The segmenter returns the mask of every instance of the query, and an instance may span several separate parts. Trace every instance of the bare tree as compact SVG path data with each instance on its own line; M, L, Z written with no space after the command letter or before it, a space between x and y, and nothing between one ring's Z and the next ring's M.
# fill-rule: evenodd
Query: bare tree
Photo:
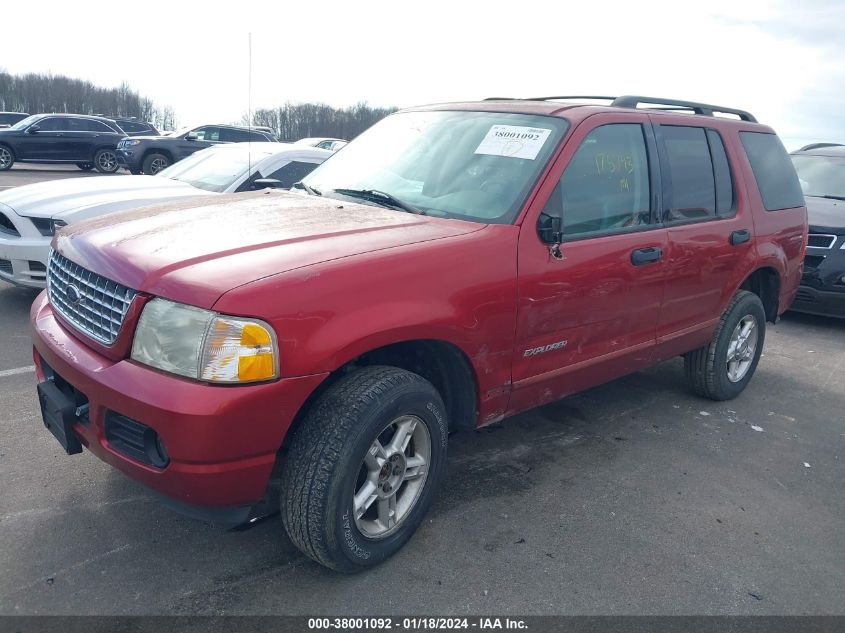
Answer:
M272 128L281 140L295 140L306 137L330 137L352 139L377 121L397 110L395 107L382 108L372 107L363 102L350 107L340 109L321 103L302 103L296 104L288 102L274 109L259 109L253 113L252 124ZM240 121L246 125L249 121L249 117L245 114Z
M113 117L136 117L149 121L156 121L163 118L175 124L175 117L171 108L164 108L165 116L159 114L159 110L149 98L141 96L124 81L118 88L105 88L97 86L90 82L59 75L28 73L23 75L12 75L0 69L0 110L17 111L33 113L69 112L80 114L100 114Z

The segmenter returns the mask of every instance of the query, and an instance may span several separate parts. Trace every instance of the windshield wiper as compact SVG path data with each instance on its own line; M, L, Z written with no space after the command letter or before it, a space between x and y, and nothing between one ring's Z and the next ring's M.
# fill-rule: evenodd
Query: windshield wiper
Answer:
M301 181L300 181L293 184L293 188L300 188L304 190L311 195L322 196L321 192L313 188Z
M350 189L341 188L331 190L342 195L365 199L390 208L397 209L420 215L425 215L425 211L408 203L403 201L388 193L380 190L370 189Z

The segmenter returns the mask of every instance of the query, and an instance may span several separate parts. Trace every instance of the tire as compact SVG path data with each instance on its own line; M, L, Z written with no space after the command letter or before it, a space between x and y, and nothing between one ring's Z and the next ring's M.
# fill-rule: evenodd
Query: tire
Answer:
M89 171L93 169L94 167L95 166L91 163L87 163L83 162L84 163L77 163L76 166L81 170L85 171Z
M93 164L97 171L101 173L105 173L109 174L114 173L118 170L119 166L115 150L108 148L103 148L96 151L93 158Z
M694 392L701 396L718 401L733 399L743 391L751 379L759 362L765 340L766 320L764 308L759 296L747 291L738 291L722 316L711 342L706 346L683 355L687 379Z
M148 175L155 175L162 170L170 166L171 162L167 156L159 153L153 153L146 156L143 161L142 168L142 173Z
M355 572L378 564L399 550L409 539L422 521L431 504L445 469L448 437L448 427L443 403L436 389L419 375L393 367L372 366L360 369L341 378L317 399L293 434L282 472L281 512L286 531L295 545L316 562L338 571ZM360 515L355 512L356 506L367 510ZM377 441L384 450L375 454ZM394 442L406 445L400 452Z
M9 147L0 144L0 171L6 171L10 169L13 165L15 161L14 153L12 151Z

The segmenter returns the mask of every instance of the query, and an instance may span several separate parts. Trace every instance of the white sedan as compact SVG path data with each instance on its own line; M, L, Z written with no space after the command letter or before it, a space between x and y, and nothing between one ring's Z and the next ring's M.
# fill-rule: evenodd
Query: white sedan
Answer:
M46 287L46 267L50 244L56 228L91 218L146 205L188 197L247 191L267 187L289 188L331 155L331 151L306 146L268 142L225 144L199 151L153 176L112 176L56 180L17 187L0 193L0 280L26 287L41 288Z

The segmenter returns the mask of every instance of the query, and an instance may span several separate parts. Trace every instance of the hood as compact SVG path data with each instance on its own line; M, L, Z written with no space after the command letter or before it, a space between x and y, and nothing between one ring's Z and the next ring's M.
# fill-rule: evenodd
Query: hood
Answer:
M814 233L836 234L839 235L845 234L845 201L811 196L805 196L805 200L808 212L809 232Z
M290 193L269 190L237 194L221 194L212 198L149 207L87 222L62 230L56 239L56 246L61 253L88 269L136 290L205 308L210 308L223 293L241 285L269 276L331 260L465 234L482 229L485 225L457 220L427 217L373 206Z
M0 203L10 208L21 217L61 218L69 223L104 214L188 196L203 196L211 193L172 179L153 176L112 176L72 178L19 186L0 193Z
M126 139L141 141L150 141L171 140L181 138L176 136L156 135L138 135L136 136L127 136Z

